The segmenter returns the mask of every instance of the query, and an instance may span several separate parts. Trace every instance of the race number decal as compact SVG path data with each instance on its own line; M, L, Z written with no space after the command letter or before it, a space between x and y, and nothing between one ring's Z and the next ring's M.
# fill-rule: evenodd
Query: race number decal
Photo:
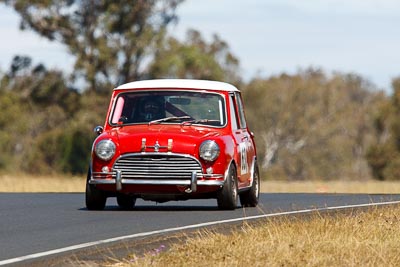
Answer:
M239 144L239 147L241 159L241 175L246 174L249 172L249 168L247 160L247 146L245 142L243 142Z

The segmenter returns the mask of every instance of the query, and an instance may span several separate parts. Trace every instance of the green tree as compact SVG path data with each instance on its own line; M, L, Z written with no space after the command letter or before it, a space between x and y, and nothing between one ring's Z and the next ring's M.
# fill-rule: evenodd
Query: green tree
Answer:
M29 114L29 109L19 97L17 93L0 90L0 146L0 169L6 169L11 170L20 166L14 159L23 153L24 144L26 144L26 134L28 127L29 118L24 114Z
M183 0L125 0L121 1L101 0L86 1L70 0L47 1L7 0L0 0L11 7L21 16L21 29L30 29L50 40L54 40L65 45L70 53L75 57L74 78L81 78L88 83L88 90L102 90L111 88L117 84L140 79L147 76L145 70L146 60L152 57L155 51L154 47L157 42L164 37L167 26L176 19L175 10L177 6Z
M271 178L304 179L334 179L351 177L360 179L369 177L369 171L364 156L366 147L369 142L372 125L370 115L371 108L376 104L378 94L372 92L368 83L360 77L352 74L347 75L338 73L328 76L320 70L309 69L293 75L284 74L266 79L254 79L244 88L243 92L249 124L255 133L258 150L259 162L266 176Z
M75 115L80 109L80 96L74 89L67 86L67 82L62 73L54 70L48 70L41 64L32 67L32 60L26 56L15 56L11 64L10 69L0 80L0 107L2 111L0 115L0 134L1 138L0 145L5 156L0 159L0 167L7 169L11 168L19 171L36 172L55 172L60 170L61 148L64 141L61 135L69 126L69 121L74 119Z
M163 77L166 78L185 78L228 81L226 82L237 83L241 80L238 73L239 65L239 60L230 52L228 44L222 40L216 35L213 36L213 40L209 43L204 40L199 32L195 30L188 30L186 39L183 43L172 37L160 40L154 60L150 65L149 72L151 78Z
M374 115L374 122L375 136L374 143L369 148L366 154L366 157L371 168L374 178L381 180L400 180L400 124L399 120L400 114L400 77L399 77L392 80L393 95L389 98L385 99L377 108Z

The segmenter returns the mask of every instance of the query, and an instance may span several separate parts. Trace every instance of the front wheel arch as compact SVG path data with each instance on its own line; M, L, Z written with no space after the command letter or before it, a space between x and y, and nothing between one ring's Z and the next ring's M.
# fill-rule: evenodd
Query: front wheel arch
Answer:
M224 210L233 210L237 207L238 197L238 182L236 165L232 162L231 162L225 176L225 181L223 187L218 193L217 198L218 208Z
M89 168L88 173L86 184L85 197L86 206L88 210L103 210L105 207L107 198L106 194L102 191L96 188L96 186L89 183L89 182L91 175L91 168Z
M259 169L256 160L253 169L253 179L251 187L247 190L241 193L239 197L240 197L240 201L242 206L245 207L255 207L257 206L259 201L260 187L261 181L259 171Z

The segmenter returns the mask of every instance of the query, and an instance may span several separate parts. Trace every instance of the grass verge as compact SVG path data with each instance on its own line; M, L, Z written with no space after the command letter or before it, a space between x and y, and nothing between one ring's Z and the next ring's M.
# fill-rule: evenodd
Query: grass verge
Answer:
M261 185L261 192L268 193L268 192L277 193L291 192L314 193L355 193L378 194L400 194L400 181L378 181L374 180L356 181L351 181L339 180L337 181L263 181Z
M112 266L245 266L251 264L251 266L400 266L400 260L400 224L400 207L386 207L384 208L372 208L367 211L359 211L348 214L323 215L316 214L305 219L300 217L285 217L266 220L256 226L244 225L240 231L226 235L218 233L202 232L197 237L188 239L182 244L175 244L168 250L156 249L143 256L132 254L130 259Z
M65 192L84 192L85 186L86 177L72 176L63 175L43 176L35 176L24 174L14 174L10 175L4 174L0 176L0 192Z

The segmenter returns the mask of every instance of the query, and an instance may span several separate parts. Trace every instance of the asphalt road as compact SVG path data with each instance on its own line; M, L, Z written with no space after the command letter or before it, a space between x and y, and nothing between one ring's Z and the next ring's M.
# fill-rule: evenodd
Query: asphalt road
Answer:
M138 200L136 208L131 211L119 210L114 199L108 199L106 209L102 211L87 211L84 204L84 194L72 193L61 194L57 193L1 193L0 198L0 261L84 243L128 235L207 222L246 217L255 215L298 210L384 202L400 200L400 195L308 194L261 194L259 208L239 208L233 211L221 211L217 209L216 200L194 200L159 204Z

